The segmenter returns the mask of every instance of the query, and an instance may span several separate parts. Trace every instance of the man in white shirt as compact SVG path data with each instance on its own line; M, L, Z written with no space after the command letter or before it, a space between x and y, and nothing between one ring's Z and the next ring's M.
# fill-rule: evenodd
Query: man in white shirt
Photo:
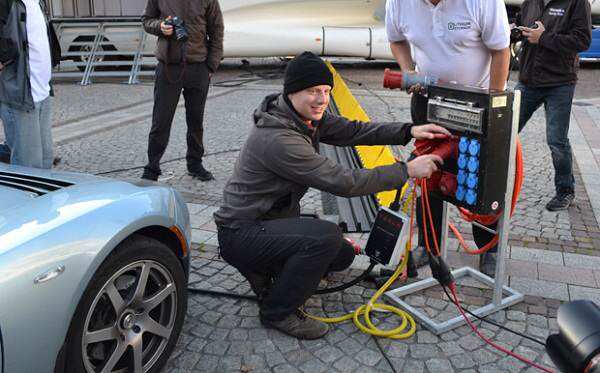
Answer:
M500 90L505 90L508 73L510 57L509 48L509 25L505 6L503 0L388 0L386 6L386 30L392 53L403 71L408 72L416 71L420 73L460 84ZM427 124L427 98L421 95L418 86L408 90L412 94L411 105L411 113L413 124ZM442 201L430 195L429 199L439 241L441 227ZM489 253L482 256L481 271L493 275L495 264L495 247ZM491 234L473 225L473 233L475 241L480 248L491 240ZM424 240L421 233L416 258L417 264L424 265L427 258L422 248ZM446 162L444 167L456 167ZM418 214L419 226L423 218Z
M52 67L56 65L60 58L60 48L52 27L48 22L46 5L43 0L0 0L0 69L0 117L4 124L6 139L11 152L10 164L41 168L51 168L53 160L52 139L50 121L50 102L51 88L50 83Z

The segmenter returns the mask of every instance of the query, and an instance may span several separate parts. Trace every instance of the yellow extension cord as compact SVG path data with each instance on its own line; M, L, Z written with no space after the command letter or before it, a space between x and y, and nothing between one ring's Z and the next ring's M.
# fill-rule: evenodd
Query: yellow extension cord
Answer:
M412 316L408 313L396 307L386 304L376 303L377 300L396 280L400 276L407 265L411 243L411 239L409 238L402 261L401 262L392 276L388 280L373 296L368 303L358 308L354 311L343 316L330 318L322 317L306 314L306 316L316 320L328 323L338 323L352 319L355 325L363 332L374 336L390 338L391 339L406 339L411 337L416 331L416 323ZM370 319L370 315L372 311L389 311L395 314L401 318L400 326L394 329L388 330L379 329ZM406 200L404 206L405 213L408 209L408 205L412 197ZM407 185L405 185L402 190L401 196L406 189ZM365 323L361 322L360 316L363 316Z

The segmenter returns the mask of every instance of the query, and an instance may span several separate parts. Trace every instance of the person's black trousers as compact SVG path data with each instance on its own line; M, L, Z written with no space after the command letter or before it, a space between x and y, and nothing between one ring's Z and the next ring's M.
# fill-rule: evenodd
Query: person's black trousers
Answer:
M414 124L424 124L428 123L427 118L427 98L419 94L413 93L411 101L411 116ZM436 232L436 240L440 244L442 228L443 200L429 193L429 203L433 222ZM487 244L493 239L494 235L489 232L472 224L472 230L475 243L480 248ZM423 233L423 218L421 208L421 198L418 198L415 207L417 215L417 221L419 229L419 246L425 247L425 241ZM456 162L445 160L443 170L456 174L458 169ZM428 239L431 249L435 251L433 237L428 220ZM497 252L497 245L496 245L487 252ZM495 231L497 223L487 226Z
M260 318L272 321L278 321L295 312L315 291L322 277L329 271L340 271L350 266L354 259L355 255L351 244L343 238L341 229L333 223L324 220L309 218L285 218L243 224L240 228L228 228L220 227L218 235L221 257L243 274L252 272L273 276L275 280L260 306Z
M210 78L207 63L179 64L165 64L159 61L155 72L154 101L152 123L148 141L148 163L145 168L155 173L160 174L160 161L165 151L169 141L171 127L174 115L182 89L185 102L187 130L187 151L186 158L188 170L194 170L201 164L204 153L203 140L203 120L205 104L208 92Z

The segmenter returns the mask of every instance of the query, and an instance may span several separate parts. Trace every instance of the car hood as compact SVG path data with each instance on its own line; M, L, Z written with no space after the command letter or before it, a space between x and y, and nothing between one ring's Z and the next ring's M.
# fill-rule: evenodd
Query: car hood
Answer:
M11 165L5 165L0 163L0 216L7 213L17 207L29 204L34 204L37 198L72 186L83 184L96 183L108 180L103 178L87 174L83 174L63 171L56 171L36 169Z
M20 205L30 202L32 198L35 198L35 194L11 188L0 185L0 215L5 211Z
M11 166L0 166L0 253L38 235L42 234L78 217L117 201L136 197L147 198L148 189L141 186L156 187L156 192L170 198L173 192L167 188L161 187L154 183L138 182L133 183L89 175L65 172L47 171Z

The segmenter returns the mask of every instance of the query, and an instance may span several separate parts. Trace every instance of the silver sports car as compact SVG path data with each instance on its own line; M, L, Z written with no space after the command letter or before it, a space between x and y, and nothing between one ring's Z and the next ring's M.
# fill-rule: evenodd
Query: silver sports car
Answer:
M189 268L189 246L191 234L188 211L182 197L173 189L142 181L131 183L81 174L30 169L0 164L0 373L88 372L156 372L160 370L177 342L187 307L186 287Z

